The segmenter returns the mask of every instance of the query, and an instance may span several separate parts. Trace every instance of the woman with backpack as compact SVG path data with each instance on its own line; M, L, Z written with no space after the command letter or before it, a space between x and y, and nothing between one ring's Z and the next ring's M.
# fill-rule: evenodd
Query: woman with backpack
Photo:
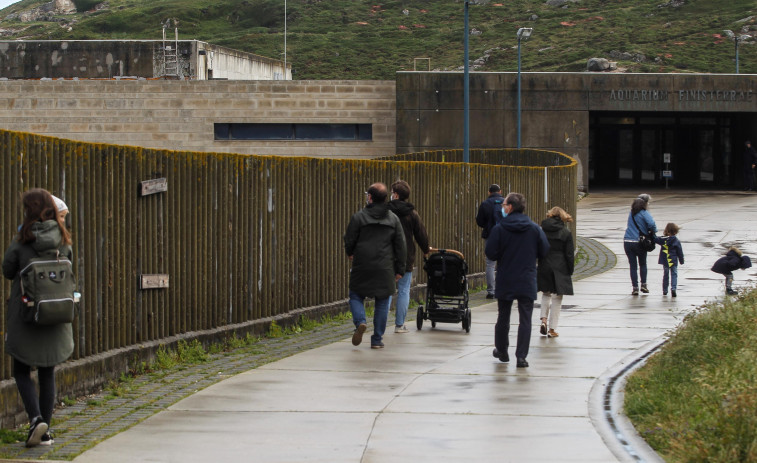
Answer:
M653 234L657 231L655 222L648 210L648 202L640 197L633 201L627 221L627 225L624 236L624 249L629 261L632 286L632 295L638 295L640 290L644 293L648 293L647 280L647 252L639 242L640 234ZM641 286L639 286L639 276L641 281Z
M32 189L25 192L21 198L24 215L23 223L5 253L2 263L3 275L12 282L6 317L6 352L12 357L13 375L30 422L26 446L50 445L54 442L49 432L55 401L55 366L67 360L73 352L74 343L71 323L44 325L37 324L32 321L25 321L23 311L28 309L21 290L21 270L41 254L57 254L61 258L72 259L71 236L60 218L52 195L44 189ZM33 366L38 370L39 396L30 373Z

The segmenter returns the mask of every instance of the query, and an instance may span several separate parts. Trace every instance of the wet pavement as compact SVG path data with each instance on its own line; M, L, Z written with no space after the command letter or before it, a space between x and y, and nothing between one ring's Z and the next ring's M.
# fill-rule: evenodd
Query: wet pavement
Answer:
M142 377L120 397L100 396L101 403L79 404L56 412L58 434L54 448L23 450L22 443L2 448L19 458L73 459L78 462L206 462L210 461L323 462L598 461L650 461L656 458L626 425L610 427L607 418L623 418L609 413L601 392L613 376L655 346L696 306L723 297L723 278L708 269L730 244L740 245L746 254L757 255L757 195L687 191L652 191L651 212L661 230L668 221L680 225L686 264L679 268L678 298L661 295L662 268L657 263L658 250L648 255L650 293L633 297L622 239L630 203L638 192L591 193L578 204L578 243L588 258L576 271L575 296L566 296L556 339L538 335L538 307L535 311L528 369L500 362L492 356L496 304L474 295L471 333L465 333L459 324L425 323L422 330L398 335L388 329L383 350L372 350L367 339L357 348L350 343L351 323L336 323L283 339L266 340L256 347L212 357L210 361L175 372L164 378ZM754 270L736 272L736 288L755 280ZM513 310L510 356L514 356L517 315ZM116 434L80 454L105 436Z

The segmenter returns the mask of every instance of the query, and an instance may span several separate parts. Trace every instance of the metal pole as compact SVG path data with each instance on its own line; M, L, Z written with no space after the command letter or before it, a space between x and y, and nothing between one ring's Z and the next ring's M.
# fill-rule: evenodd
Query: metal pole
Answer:
M735 36L734 38L735 46L735 52L736 70L736 74L739 74L739 55L738 48L739 36Z
M287 4L286 0L284 0L284 57L284 61L283 80L287 80Z
M518 66L517 77L517 148L521 150L521 38L518 36L517 59Z
M469 18L468 14L469 6L469 1L465 0L464 3L464 109L464 125L463 158L463 162L468 163L469 161Z

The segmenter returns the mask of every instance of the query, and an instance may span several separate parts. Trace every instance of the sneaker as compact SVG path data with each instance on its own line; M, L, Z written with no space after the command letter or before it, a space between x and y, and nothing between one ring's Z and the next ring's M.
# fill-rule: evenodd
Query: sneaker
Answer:
M676 290L671 290L671 295L673 298L677 297L677 293Z
M644 283L642 283L640 288L642 293L649 293L649 291L646 284Z
M32 420L25 445L27 447L33 447L39 445L44 434L46 434L48 429L48 425L43 421L41 416L37 416Z
M494 348L493 353L492 352L493 356L494 357L498 359L502 362L504 363L508 363L509 361L509 356L507 352L501 352L497 350L499 349Z
M493 294L488 293L486 296L486 299L495 299L495 295Z
M558 337L559 335L554 329L550 329L548 333L548 337Z
M545 322L542 322L540 326L540 334L544 336L546 336L548 333L547 326Z
M401 326L395 326L394 333L407 333L410 331L403 325Z
M384 343L380 341L378 343L374 344L371 345L371 348L374 349L380 349L384 348Z
M632 294L633 295L639 295L639 289L637 287L633 287Z
M520 368L524 368L529 367L529 365L526 359L524 358L517 358L517 360L516 367Z
M46 432L42 437L39 445L48 446L54 444L54 440L52 435L50 432Z
M737 291L736 291L731 288L727 288L726 290L726 294L731 295L736 295L738 294Z
M367 326L365 323L361 323L356 329L352 337L352 343L354 346L358 346L362 341L362 337L367 328Z

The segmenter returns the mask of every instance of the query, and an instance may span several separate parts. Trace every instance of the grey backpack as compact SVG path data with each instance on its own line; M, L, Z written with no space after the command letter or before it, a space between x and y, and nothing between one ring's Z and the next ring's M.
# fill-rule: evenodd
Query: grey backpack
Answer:
M22 316L25 322L41 325L52 325L72 322L74 318L76 309L74 297L76 282L72 269L72 264L68 259L60 254L58 249L31 259L28 264L20 272L20 279L22 299Z

